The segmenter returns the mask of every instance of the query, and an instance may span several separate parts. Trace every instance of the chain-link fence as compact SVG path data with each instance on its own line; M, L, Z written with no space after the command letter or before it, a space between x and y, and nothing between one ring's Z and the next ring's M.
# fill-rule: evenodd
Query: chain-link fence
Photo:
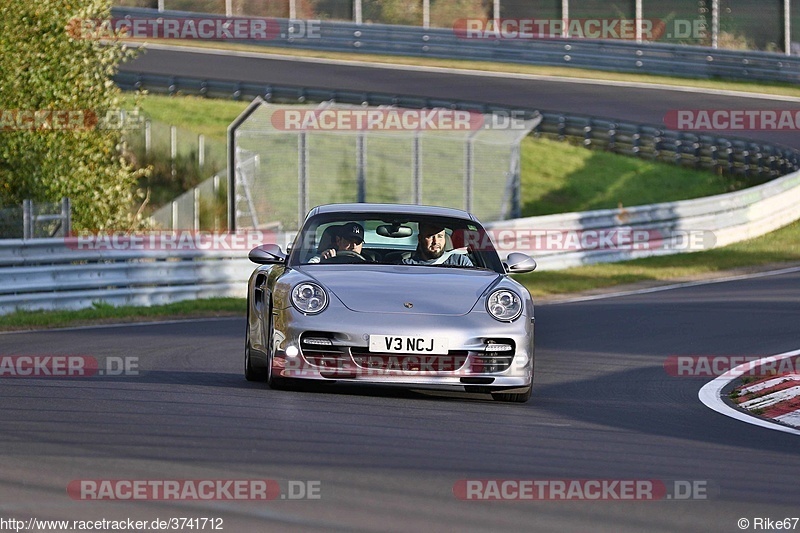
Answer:
M209 138L204 135L183 128L157 121L146 119L140 128L125 131L125 139L128 149L139 159L151 158L170 159L176 159L180 158L196 162L197 166L202 169L216 166L218 170L225 164L226 156L226 145L224 139L216 138Z
M29 200L24 200L21 206L11 206L0 208L0 239L27 239L61 237L67 236L71 229L71 211L69 199L65 198L60 202L56 203L36 202Z
M751 49L786 52L787 46L800 53L800 38L791 39L792 28L800 27L800 0L472 0L134 0L115 0L114 5L126 7L140 7L235 16L247 16L329 20L445 28L456 28L466 20L488 20L492 19L550 21L546 30L554 29L557 38L563 35L556 27L563 20L568 20L580 27L598 20L601 25L616 22L643 20L646 29L643 40L718 47L725 49ZM614 38L614 29L602 38Z
M167 206L184 191L197 186L204 180L225 168L227 147L224 139L209 138L202 134L161 122L148 120L142 121L142 127L125 131L126 152L137 167L152 167L149 176L141 181L139 185L148 192L148 205L160 210L159 216L154 217L160 220L163 214L162 206Z
M226 171L222 171L171 201L162 206L151 215L151 219L162 229L200 230L227 231L227 190Z
M259 103L249 108L236 124L234 132L235 174L235 228L280 228L286 231L297 230L310 207L328 203L351 202L429 204L464 209L487 221L509 218L519 212L519 142L541 119L535 116L499 116L444 109L409 109L390 107L351 106L327 103L317 106L284 106L267 104L259 99Z

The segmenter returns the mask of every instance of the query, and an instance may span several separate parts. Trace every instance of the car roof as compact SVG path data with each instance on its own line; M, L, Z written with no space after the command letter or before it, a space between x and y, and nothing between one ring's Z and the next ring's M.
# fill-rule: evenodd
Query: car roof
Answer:
M321 214L347 212L356 214L359 213L370 213L379 212L385 214L400 214L447 217L464 219L478 222L477 218L468 212L463 210L452 208L436 206L401 204L359 203L346 203L342 204L328 204L315 207L309 212L308 217Z

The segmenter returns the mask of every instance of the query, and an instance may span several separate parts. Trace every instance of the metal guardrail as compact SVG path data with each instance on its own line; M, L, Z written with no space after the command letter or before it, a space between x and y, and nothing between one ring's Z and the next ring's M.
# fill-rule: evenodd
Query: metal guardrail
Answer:
M653 43L562 38L546 39L481 39L461 37L452 29L320 21L318 38L295 38L290 30L290 19L273 19L278 27L273 38L267 40L229 41L257 45L298 49L452 59L569 67L697 78L717 78L795 83L800 80L800 57L757 51L722 50L707 47ZM114 17L148 18L227 18L220 15L119 7L112 10Z
M503 248L503 253L518 251L534 255L541 270L560 269L594 263L611 262L690 251L701 251L719 247L760 236L800 219L800 171L764 184L735 192L697 199L624 208L531 217L486 224L497 235L508 234L513 240ZM624 242L622 246L610 245L581 250L565 249L530 248L535 241L531 233L556 234L555 242L566 242L565 234L577 232L611 235L620 231L628 235L637 230L649 238L638 243ZM697 244L691 247L684 239L697 237Z
M246 293L246 282L253 267L242 250L116 250L80 249L76 239L55 238L28 240L0 240L0 315L20 309L33 310L73 309L91 307L96 301L115 305L149 305L167 303L190 298L222 296L244 297Z

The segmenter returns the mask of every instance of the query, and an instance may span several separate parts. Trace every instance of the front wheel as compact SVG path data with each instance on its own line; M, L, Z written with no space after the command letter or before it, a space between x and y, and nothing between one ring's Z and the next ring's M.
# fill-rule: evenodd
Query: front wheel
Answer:
M244 364L244 376L247 381L262 382L267 379L267 369L263 368L254 367L252 363L250 340L250 336L249 313L248 316L246 330L244 355L245 359Z
M296 388L296 380L282 377L276 375L274 369L274 343L273 339L274 335L274 330L271 305L268 313L269 319L268 326L265 338L265 343L267 358L267 364L265 378L269 387L275 390L292 390Z

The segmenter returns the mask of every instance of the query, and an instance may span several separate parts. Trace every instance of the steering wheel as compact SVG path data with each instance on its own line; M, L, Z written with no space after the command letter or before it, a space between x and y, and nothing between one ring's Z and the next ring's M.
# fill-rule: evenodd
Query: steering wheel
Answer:
M345 263L368 262L367 258L356 252L347 250L337 251L336 255L326 259L322 259L321 262L328 263Z

